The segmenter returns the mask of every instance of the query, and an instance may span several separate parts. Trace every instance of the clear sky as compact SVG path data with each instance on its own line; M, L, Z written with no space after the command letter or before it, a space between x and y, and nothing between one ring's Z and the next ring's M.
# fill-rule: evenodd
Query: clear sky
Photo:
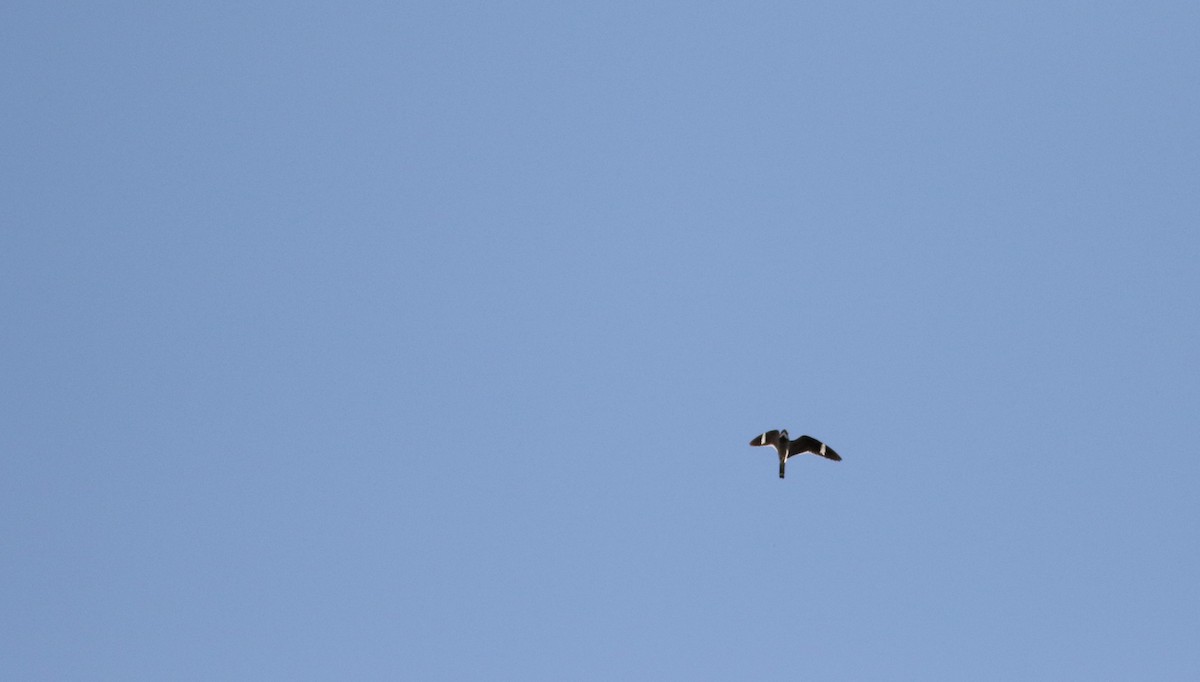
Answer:
M0 679L13 680L1200 679L1200 5L1194 2L258 2L12 2L0 9ZM781 482L773 453L747 442L772 427L824 439L845 460L795 459Z

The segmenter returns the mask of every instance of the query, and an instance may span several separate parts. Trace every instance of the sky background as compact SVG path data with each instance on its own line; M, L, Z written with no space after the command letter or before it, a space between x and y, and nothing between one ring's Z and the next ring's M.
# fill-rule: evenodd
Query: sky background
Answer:
M0 679L22 680L1200 679L1200 267L1200 6L1193 2L439 2L6 2L0 12L0 642ZM782 482L773 452L747 443L772 427L826 440L845 460L793 459Z

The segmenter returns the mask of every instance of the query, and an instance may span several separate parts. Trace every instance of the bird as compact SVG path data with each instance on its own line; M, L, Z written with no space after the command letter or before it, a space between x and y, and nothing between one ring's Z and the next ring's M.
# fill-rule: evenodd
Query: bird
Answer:
M787 429L784 430L770 430L756 437L750 441L750 446L773 446L777 450L780 462L779 476L782 480L785 476L785 463L788 458L800 454L811 453L835 461L843 460L835 451L824 443L807 435L803 435L794 440L789 440Z

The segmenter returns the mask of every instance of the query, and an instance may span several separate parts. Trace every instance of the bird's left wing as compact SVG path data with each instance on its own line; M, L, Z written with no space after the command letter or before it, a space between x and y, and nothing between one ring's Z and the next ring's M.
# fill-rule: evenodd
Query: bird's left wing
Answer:
M789 450L789 456L805 453L812 453L834 461L841 461L842 458L832 449L820 441L807 435L804 435L792 441Z

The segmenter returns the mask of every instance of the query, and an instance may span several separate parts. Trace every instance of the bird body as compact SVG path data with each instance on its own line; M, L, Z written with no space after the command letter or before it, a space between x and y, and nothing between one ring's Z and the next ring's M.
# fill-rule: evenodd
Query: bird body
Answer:
M764 433L750 441L750 446L773 446L777 451L780 463L779 474L781 479L785 477L785 465L788 458L800 454L811 453L835 461L841 461L841 457L831 448L817 439L804 435L794 440L789 439L787 430L771 430Z

